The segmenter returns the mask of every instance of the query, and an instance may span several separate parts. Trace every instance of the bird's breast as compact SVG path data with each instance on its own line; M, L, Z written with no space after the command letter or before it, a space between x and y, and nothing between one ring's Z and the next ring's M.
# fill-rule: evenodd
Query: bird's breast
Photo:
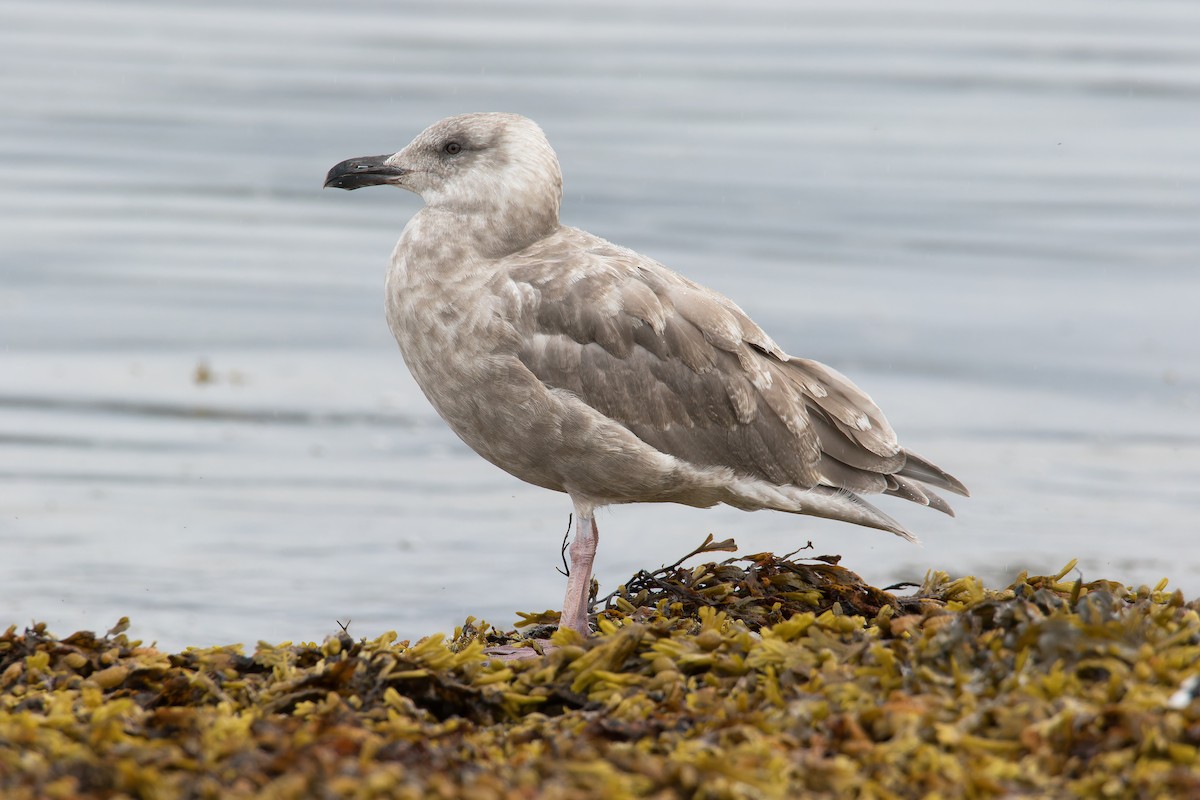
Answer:
M511 319L513 298L506 294L505 284L479 265L463 264L463 269L447 269L443 259L441 271L432 271L419 253L398 249L387 280L387 319L409 370L433 407L461 439L488 460L528 481L547 486L552 480L529 472L540 456L532 447L552 444L555 400L519 361L519 339Z

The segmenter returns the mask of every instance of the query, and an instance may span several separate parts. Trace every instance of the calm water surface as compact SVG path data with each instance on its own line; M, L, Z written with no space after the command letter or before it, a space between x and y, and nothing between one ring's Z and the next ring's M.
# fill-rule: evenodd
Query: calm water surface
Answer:
M597 573L604 587L685 553L708 533L736 537L744 552L790 550L809 540L876 583L919 578L931 567L1003 583L1020 570L1051 571L1078 556L1084 576L1153 583L1164 576L1193 595L1200 592L1200 313L1200 7L1183 2L812 3L616 3L400 4L389 2L11 2L0 16L0 626L45 619L59 635L132 616L135 634L166 646L320 638L349 618L357 635L443 631L472 613L508 626L517 610L559 606L558 546L570 511L566 497L524 485L477 458L443 426L409 378L382 319L382 277L393 242L420 200L398 191L321 192L325 170L346 157L396 150L431 121L456 112L509 109L538 119L559 151L566 178L564 220L651 255L734 298L789 351L835 365L875 396L908 446L958 474L974 491L954 520L893 500L882 505L923 536L923 548L874 531L780 514L633 505L603 512Z

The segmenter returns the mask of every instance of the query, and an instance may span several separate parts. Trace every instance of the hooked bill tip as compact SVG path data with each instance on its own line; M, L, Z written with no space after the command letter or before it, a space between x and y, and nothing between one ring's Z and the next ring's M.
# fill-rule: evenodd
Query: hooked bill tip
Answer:
M366 186L386 184L406 174L408 170L387 163L390 155L350 158L337 164L328 171L323 185L327 188L331 187L352 190Z

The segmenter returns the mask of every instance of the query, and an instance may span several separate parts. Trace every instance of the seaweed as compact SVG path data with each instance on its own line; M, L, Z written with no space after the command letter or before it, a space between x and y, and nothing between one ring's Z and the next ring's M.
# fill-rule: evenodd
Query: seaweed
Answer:
M731 798L1084 797L1200 797L1200 698L1200 604L1160 586L1132 588L1110 581L1063 580L1074 564L1051 576L1021 575L1004 590L988 590L976 579L933 572L908 596L872 587L830 557L796 560L763 553L684 568L685 558L734 548L711 538L676 564L637 574L597 604L597 634L585 640L571 631L555 632L541 657L501 663L486 652L497 644L525 643L527 636L469 619L450 637L355 639L342 629L318 643L215 647L167 654L129 638L126 619L102 636L83 631L58 640L41 624L0 634L0 796L7 798L210 797ZM527 627L554 623L548 613L522 615Z

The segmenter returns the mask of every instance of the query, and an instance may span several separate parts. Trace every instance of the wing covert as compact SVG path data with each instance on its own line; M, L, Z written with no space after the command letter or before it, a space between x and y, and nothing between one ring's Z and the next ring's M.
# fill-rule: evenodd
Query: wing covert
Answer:
M896 474L960 492L961 484L920 460L906 468L907 456L879 407L846 377L819 362L787 356L735 303L636 253L574 229L563 229L563 236L575 237L571 264L548 263L536 247L510 258L502 277L513 284L510 295L521 299L508 318L517 329L521 363L545 386L569 392L657 449L696 465L731 468L736 473L777 484L809 488L822 485L854 492L890 494L949 512L949 507L935 494Z

